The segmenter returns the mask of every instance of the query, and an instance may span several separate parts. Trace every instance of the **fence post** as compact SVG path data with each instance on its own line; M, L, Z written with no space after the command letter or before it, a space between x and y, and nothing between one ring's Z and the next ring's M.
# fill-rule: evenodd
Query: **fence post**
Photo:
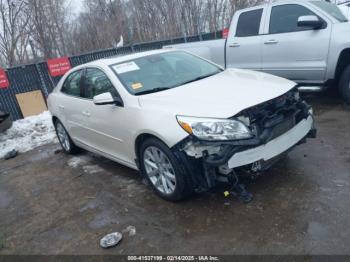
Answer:
M43 71L42 73L41 69L37 63L35 63L35 67L38 73L41 86L40 90L44 91L45 97L47 98L49 94L49 90L47 86L46 87L46 83L43 76ZM52 79L50 78L52 85Z

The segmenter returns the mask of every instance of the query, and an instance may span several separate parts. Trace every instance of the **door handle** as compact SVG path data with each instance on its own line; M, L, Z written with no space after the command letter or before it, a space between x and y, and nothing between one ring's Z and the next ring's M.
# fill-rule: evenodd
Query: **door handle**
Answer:
M238 43L233 43L228 46L232 48L239 47L240 47L240 44Z
M91 115L92 114L88 111L82 111L82 114L87 117L90 117Z
M58 106L60 110L64 110L65 107L61 105Z
M277 44L279 42L276 40L270 40L266 42L263 44L268 45Z

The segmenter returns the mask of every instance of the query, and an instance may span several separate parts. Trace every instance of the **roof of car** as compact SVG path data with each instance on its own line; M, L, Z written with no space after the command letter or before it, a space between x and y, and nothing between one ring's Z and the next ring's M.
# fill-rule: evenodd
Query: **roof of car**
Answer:
M325 3L325 0L293 0L296 2L303 2L318 1L324 1ZM283 2L287 0L285 0L272 0L272 2Z
M81 65L81 67L88 66L107 66L132 60L151 55L165 53L175 51L173 50L166 50L163 49L159 50L149 51L136 53L125 55L116 56L102 59L93 61L85 64Z
M270 0L261 4L254 6L238 10L237 12L244 12L256 9L263 8L272 3L282 3L287 1L285 0ZM295 3L309 2L320 1L326 1L324 0L294 0Z
M297 3L304 2L309 2L313 1L311 2L317 1L321 1L321 2L326 0L293 0ZM278 3L282 2L282 3L286 1L287 0L272 0L273 3Z

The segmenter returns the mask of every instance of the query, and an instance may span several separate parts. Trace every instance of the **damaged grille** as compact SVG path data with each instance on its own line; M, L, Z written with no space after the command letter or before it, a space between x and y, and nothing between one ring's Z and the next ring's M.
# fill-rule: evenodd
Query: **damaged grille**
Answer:
M291 129L296 125L296 122L294 117L288 117L288 118L279 124L278 124L272 128L271 135L271 139L273 139L280 136L281 135L285 133Z
M250 127L255 136L259 138L264 142L267 142L287 132L300 122L300 121L308 116L308 109L306 104L296 97L296 91L294 89L279 97L274 99L250 108L243 111L238 115L250 118Z

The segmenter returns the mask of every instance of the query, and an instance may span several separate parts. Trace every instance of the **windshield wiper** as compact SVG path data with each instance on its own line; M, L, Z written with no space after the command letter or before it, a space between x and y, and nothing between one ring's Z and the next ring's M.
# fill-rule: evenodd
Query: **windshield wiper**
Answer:
M201 76L196 78L182 83L177 86L179 86L187 84L201 80L217 74L221 72L222 71L218 71L218 72L213 73Z
M172 88L170 87L159 87L149 90L142 91L135 94L136 96L149 94L158 92L168 90Z

